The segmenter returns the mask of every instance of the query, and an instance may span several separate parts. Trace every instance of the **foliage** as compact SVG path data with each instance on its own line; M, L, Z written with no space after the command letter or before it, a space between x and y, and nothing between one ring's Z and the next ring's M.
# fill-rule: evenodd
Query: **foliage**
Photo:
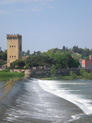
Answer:
M6 69L1 72L10 72L10 69Z
M55 57L54 57L56 61L56 66L62 68L77 68L79 65L79 61L75 59L74 60L69 52L64 52L58 51L55 53Z
M7 60L7 50L5 50L5 51L0 53L0 59L5 60Z
M47 51L47 55L52 58L54 57L54 51L55 50L51 49Z
M85 70L84 69L80 69L80 75L83 76L84 76Z
M29 56L30 54L30 50L25 51L27 52L23 51L22 52L22 56Z
M62 80L67 80L80 79L87 79L92 80L92 72L88 73L89 72L84 72L84 74L82 75L77 75L71 71L70 74L70 76L58 76L52 77L54 76L47 78L42 78L48 80L54 80L52 79L59 80L57 79Z
M56 73L56 66L53 64L52 63L51 70L51 76L54 77L55 77Z
M92 79L92 72L89 73L84 70L85 69L80 69L80 75L85 79Z
M46 51L48 52L44 54L42 54L46 56L46 55L52 58L54 58L54 59L56 62L56 67L59 68L76 68L80 65L78 60L73 58L72 59L71 53L67 52L66 48L64 47L63 46L63 51L59 49L53 49Z
M11 68L24 68L22 67L26 66L26 68L30 68L34 66L36 67L48 65L49 67L52 66L53 63L57 68L78 68L79 64L80 65L78 60L73 58L72 59L71 53L67 52L68 51L62 52L62 51L57 49L57 48L49 50L47 52L40 55L33 55L33 54L28 57L27 58L25 61L21 60L22 59L14 61L11 66L13 67Z
M0 62L0 66L8 63L7 62L6 60L2 60L1 58Z
M82 57L82 55L78 53L73 53L71 54L74 59L81 59Z
M31 68L33 66L42 66L46 65L46 64L51 66L51 65L55 63L55 60L54 59L49 57L50 56L37 55L34 56L32 55L26 59L25 64L26 66Z
M6 71L8 72L4 71L0 71L0 80L8 80L12 78L20 78L24 77L24 73L11 72Z
M35 52L34 50L34 53L31 55L41 55L41 52L39 51Z
M12 61L11 67L14 68L24 68L25 64L25 63L22 59L18 59L20 60L17 60L13 62Z
M70 71L70 76L73 76L73 71Z
M92 48L90 51L88 48L82 49L83 48L78 48L78 46L74 46L72 50L73 50L74 53L78 53L82 56L80 57L83 58L88 59L88 57L91 53L92 55Z
M27 50L26 54L27 56L30 55L30 50Z

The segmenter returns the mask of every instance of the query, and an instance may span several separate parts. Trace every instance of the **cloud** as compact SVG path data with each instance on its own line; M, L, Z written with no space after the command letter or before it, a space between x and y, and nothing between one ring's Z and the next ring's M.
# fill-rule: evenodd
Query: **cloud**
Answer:
M8 4L19 3L23 3L36 2L50 2L54 0L0 0L0 4Z
M0 15L7 14L11 14L9 13L13 14L17 13L17 15L19 11L19 15L21 13L25 14L26 13L31 13L32 15L36 15L40 13L42 11L49 8L52 9L50 8L55 8L51 5L49 4L52 4L53 1L56 1L54 0L0 0L0 5L3 5L3 10L0 10ZM20 7L16 5L15 7L15 4L19 4L17 3L21 3L21 5ZM8 8L5 6L4 8L4 5L9 5L7 6L11 6L12 3L12 7L8 7ZM23 3L24 5L25 4L26 5L24 6L22 6ZM29 3L27 4L26 4L25 3ZM13 6L14 4L14 8Z
M10 13L12 12L4 10L0 10L0 15L8 14L12 14Z
M53 9L55 7L50 5L49 4L48 8Z
M14 9L12 12L16 12L25 14L26 13L30 13L30 15L38 15L43 9L44 11L44 7L37 5L31 5L33 6L28 6L25 8Z

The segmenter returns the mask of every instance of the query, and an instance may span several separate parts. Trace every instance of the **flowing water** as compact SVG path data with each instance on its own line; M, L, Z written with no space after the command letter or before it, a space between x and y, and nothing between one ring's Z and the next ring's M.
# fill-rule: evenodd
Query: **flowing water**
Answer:
M67 80L46 80L32 79L29 79L21 81L12 80L5 82L0 82L0 123L92 123L92 81L90 80L71 80L73 81Z
M42 88L46 91L50 92L51 93L67 100L73 103L79 107L83 112L82 114L77 114L71 117L74 119L67 121L70 122L75 122L75 121L79 123L81 122L86 123L90 123L88 122L92 123L92 81L90 80L76 80L68 81L70 80L66 81L62 80L57 81L59 80L55 81L57 80L51 81L44 81L44 82L40 80L39 79L39 83Z

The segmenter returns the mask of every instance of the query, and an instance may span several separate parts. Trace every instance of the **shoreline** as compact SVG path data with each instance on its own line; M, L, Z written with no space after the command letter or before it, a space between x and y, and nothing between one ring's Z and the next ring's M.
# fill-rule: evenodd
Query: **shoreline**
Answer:
M0 81L7 81L11 79L15 79L19 78L20 79L25 77L25 74L21 72L19 73L7 71L0 71Z
M40 78L38 79L45 80L75 80L79 79L88 80L92 80L92 79L88 79L84 77L80 76L73 76L75 77L67 76L60 76L56 77L52 77Z

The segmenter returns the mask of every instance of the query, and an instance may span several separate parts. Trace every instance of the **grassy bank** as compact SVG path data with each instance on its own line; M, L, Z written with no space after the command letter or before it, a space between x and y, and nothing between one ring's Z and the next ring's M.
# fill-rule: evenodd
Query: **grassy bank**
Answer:
M68 80L81 79L86 79L84 77L76 75L77 76L63 76L53 77L41 78L44 80Z
M57 76L59 77L54 77L42 78L44 80L69 80L78 79L82 79L82 77L80 76L73 77L69 76Z
M1 80L5 81L8 80L12 78L20 78L24 77L24 73L11 72L9 72L9 70L4 71L6 70L2 71L0 71L0 80L3 81Z
M42 78L42 79L51 80L68 80L79 79L92 80L92 72L89 73L87 72L83 69L82 70L81 68L80 73L81 74L77 75L71 71L69 76L59 76L46 78Z
M92 72L86 72L85 69L80 69L80 71L79 75L77 75L74 73L72 72L74 71L70 71L70 75L68 76L57 76L52 74L51 77L46 78L42 78L42 79L47 80L68 80L79 79L92 80Z

